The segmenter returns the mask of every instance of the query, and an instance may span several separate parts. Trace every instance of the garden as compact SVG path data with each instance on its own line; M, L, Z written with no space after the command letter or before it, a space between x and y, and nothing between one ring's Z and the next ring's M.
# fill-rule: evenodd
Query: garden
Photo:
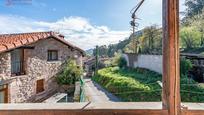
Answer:
M104 68L99 70L97 75L93 77L93 80L98 83L106 89L121 99L122 101L127 102L141 102L146 101L144 102L157 101L161 101L162 87L159 83L161 83L162 79L162 75L159 74L155 72L142 68L130 69L132 68L122 68L115 66L117 67L110 67ZM192 79L183 74L187 71L181 70L181 98L182 102L204 102L204 87L200 84L196 82ZM185 67L188 66L188 62L181 62L182 66L185 65Z

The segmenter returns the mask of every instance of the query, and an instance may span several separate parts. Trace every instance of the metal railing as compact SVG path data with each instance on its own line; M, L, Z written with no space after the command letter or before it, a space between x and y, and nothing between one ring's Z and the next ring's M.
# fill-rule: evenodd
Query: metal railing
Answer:
M80 102L85 102L85 91L84 87L85 83L83 79L83 77L81 77L80 80Z

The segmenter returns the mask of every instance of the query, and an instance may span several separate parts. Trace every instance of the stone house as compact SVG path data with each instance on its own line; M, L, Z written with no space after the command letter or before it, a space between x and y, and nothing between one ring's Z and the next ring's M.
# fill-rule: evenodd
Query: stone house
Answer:
M95 69L96 63L96 58L94 57L90 57L88 58L83 60L84 64L83 63L84 69L84 71L87 73L86 76L89 77L93 76L93 73ZM110 58L104 57L100 56L102 57L99 57L98 62L99 63L98 68L99 69L103 68L107 66L105 63L105 61L112 60Z
M58 86L55 79L56 75L62 68L63 62L64 64L67 59L72 58L76 59L78 65L82 66L82 58L84 54L83 50L75 46L64 40L64 36L54 32L34 32L36 33L8 34L0 35L0 103L14 103L31 102L35 102L44 98L49 95L51 95L57 91Z

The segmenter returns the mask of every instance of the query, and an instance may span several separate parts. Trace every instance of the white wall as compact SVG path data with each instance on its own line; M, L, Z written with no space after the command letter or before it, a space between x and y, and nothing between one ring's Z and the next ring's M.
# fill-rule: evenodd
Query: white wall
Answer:
M122 57L125 58L125 59L127 63L128 68L130 66L128 56L129 55L123 54Z
M135 68L137 67L144 68L157 72L162 74L162 55L138 55L136 60L135 58L134 61L129 61L128 57L127 59L128 55L129 54L125 54L123 55L127 61L128 65L132 65L129 63L133 63L133 64Z

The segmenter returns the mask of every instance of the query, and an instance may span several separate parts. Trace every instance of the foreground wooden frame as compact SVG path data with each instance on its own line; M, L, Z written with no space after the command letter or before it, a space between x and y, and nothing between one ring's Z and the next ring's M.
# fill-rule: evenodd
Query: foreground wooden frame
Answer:
M100 109L102 110L82 110L84 111L80 110L50 110L52 111L48 110L33 110L17 111L1 111L1 115L167 115L167 111L163 110L104 110Z
M131 102L123 103L123 102L95 103L83 102L85 103L59 103L55 104L47 103L40 103L20 104L0 104L0 115L170 115L168 111L169 110L162 109L162 103L160 102ZM204 111L204 109L204 108L200 108L203 109L203 110L198 110L199 108L198 109L194 107L194 108L195 109L191 108L193 110L181 110L181 115L202 115ZM185 105L188 105L192 103L189 103ZM204 107L204 103L202 106Z
M134 110L107 110L103 109L97 110L93 110L89 109L91 110L20 110L4 111L0 111L1 115L169 115L167 110ZM186 111L186 110L181 112L181 115L203 115L204 111L194 110L190 110Z
M163 109L168 110L168 114L171 115L180 115L181 113L181 109L180 105L181 101L180 96L180 77L179 51L180 53L179 48L179 0L163 0L163 78L163 91L162 95Z

